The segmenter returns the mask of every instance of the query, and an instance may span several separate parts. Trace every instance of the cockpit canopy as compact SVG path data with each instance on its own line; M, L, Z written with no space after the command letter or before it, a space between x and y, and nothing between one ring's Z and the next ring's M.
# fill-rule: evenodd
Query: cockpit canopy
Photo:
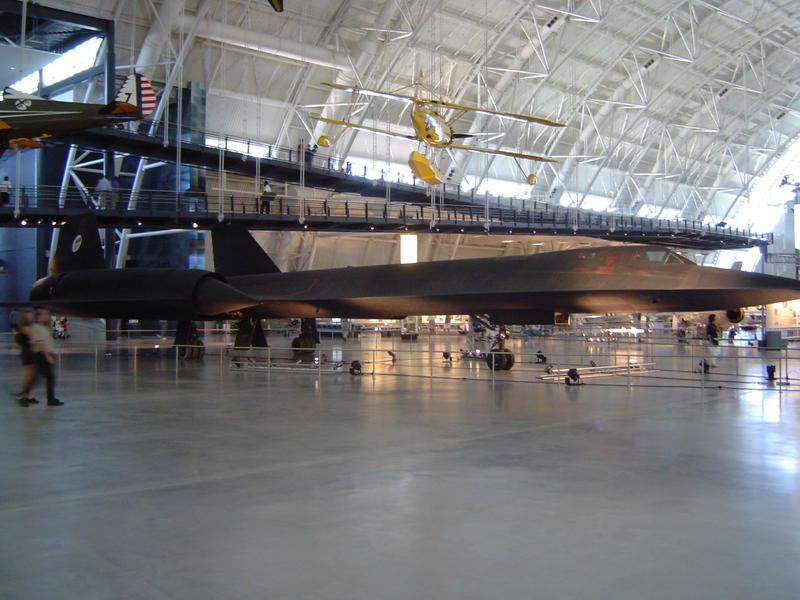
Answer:
M678 264L695 265L692 261L669 249L652 246L630 247L614 246L580 249L577 253L577 259L588 261L606 261L612 257L615 262L624 261L633 265L642 263L659 264Z

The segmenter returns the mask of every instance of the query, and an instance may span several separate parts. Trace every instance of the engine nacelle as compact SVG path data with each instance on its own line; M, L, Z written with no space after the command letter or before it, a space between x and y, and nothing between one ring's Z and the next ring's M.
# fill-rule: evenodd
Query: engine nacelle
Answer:
M254 300L226 283L221 275L206 270L166 269L93 269L68 272L44 278L35 283L29 295L32 305L41 302L59 315L103 318L189 320L210 318L231 313L253 305Z
M551 325L567 325L571 322L569 313L562 313L550 311L532 310L522 310L503 310L490 312L488 316L491 323L495 324L516 325L536 324Z
M728 322L733 324L737 324L743 321L745 317L745 308L735 308L733 309L727 309L725 312L725 316Z

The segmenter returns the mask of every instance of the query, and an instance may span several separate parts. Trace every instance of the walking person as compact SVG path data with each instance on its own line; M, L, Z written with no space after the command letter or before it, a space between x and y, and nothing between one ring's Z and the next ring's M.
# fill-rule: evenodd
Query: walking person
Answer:
M259 209L259 214L270 214L270 208L271 202L276 196L267 180L265 180L262 192L261 201Z
M0 206L4 206L10 204L11 185L8 176L4 176L2 182L0 182Z
M18 314L17 331L14 340L20 347L20 355L23 368L23 377L20 391L16 393L17 401L21 407L27 407L31 404L35 404L39 401L31 395L30 390L36 378L38 368L34 351L31 342L31 327L33 319L31 311L25 311Z
M36 321L30 328L30 339L35 358L35 364L37 368L37 375L42 375L46 379L47 406L62 406L64 403L55 397L55 376L53 371L54 355L53 339L50 327L50 312L46 309L38 309L36 313ZM35 381L31 381L25 389L21 390L21 394L29 395L30 389Z
M713 346L718 346L719 344L718 337L719 339L719 329L716 323L716 315L712 313L708 315L707 319L706 332L706 338L709 343Z
M109 208L109 201L113 189L111 183L107 177L104 175L96 182L95 191L97 195L97 208L102 210Z
M703 371L708 372L709 367L714 368L718 367L716 357L718 352L716 349L719 345L719 328L716 323L716 315L712 313L707 316L707 323L705 331L708 344L708 352L710 360L707 363L704 358Z

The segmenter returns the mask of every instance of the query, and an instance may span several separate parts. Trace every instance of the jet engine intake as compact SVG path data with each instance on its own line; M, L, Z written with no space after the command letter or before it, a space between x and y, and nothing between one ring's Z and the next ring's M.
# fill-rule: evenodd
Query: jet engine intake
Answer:
M72 271L42 279L35 283L29 295L32 305L39 303L62 315L110 318L175 319L179 320L206 319L235 312L254 305L256 301L227 283L221 275L208 271L192 269L145 269L97 269Z
M728 321L733 324L737 324L744 320L745 316L745 308L735 308L733 309L727 309L725 312L725 316Z

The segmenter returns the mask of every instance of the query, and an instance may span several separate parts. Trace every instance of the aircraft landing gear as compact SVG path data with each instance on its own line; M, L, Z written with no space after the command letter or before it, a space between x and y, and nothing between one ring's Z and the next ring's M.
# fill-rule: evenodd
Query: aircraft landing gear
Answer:
M513 353L505 347L505 342L509 335L508 331L505 325L500 325L496 331L494 339L489 351L485 355L485 360L487 365L492 371L509 370L515 365L515 357ZM488 324L483 324L490 330Z
M177 325L176 335L174 344L179 358L186 360L198 360L204 357L205 350L202 341L199 336L197 328L193 321L179 321Z
M260 319L250 317L241 319L237 325L237 333L234 344L235 348L248 348L252 347L259 348L269 348L261 323Z
M300 335L292 340L291 345L293 352L293 360L308 360L313 356L315 347L320 343L320 339L316 324L316 318L301 318Z
M505 350L494 350L490 353L486 355L485 359L488 367L493 371L510 370L515 363L515 356L511 351L503 349Z

